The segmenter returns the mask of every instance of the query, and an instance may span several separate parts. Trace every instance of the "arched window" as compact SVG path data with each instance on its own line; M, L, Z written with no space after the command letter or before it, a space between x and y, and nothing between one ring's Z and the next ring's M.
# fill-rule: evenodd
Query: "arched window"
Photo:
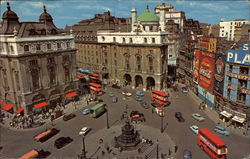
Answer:
M151 56L148 57L149 71L152 72L153 70L153 57Z
M33 89L39 89L39 71L36 69L32 69L31 72L32 81Z
M29 51L29 46L28 45L24 45L24 51Z
M137 55L136 58L136 69L137 71L141 71L141 56Z

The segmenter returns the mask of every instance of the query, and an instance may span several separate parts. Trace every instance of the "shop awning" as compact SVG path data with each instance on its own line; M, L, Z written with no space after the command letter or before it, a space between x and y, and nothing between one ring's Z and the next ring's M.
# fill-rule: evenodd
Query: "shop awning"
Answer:
M48 105L48 103L46 102L42 102L38 104L36 104L35 103L34 108L40 108Z
M68 98L72 98L78 95L76 92L72 92L64 95L66 96L64 97Z
M81 79L85 78L84 77L84 74L78 74L76 77L76 78Z
M25 109L23 107L19 108L17 111L16 109L16 114L19 114Z
M220 112L220 114L228 118L231 118L232 116L232 114L227 112L228 111L223 110L225 111Z
M8 111L13 108L13 105L11 104L7 104L1 108L4 109L2 110Z
M235 116L231 119L237 122L242 123L245 121L245 118L237 117L239 116Z

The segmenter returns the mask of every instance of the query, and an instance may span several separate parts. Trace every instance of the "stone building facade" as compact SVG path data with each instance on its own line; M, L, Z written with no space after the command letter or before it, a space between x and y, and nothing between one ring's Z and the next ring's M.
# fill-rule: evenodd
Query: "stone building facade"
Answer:
M6 104L11 104L13 108L11 108L13 113L17 110L23 109L25 115L37 110L34 105L40 104L42 110L46 111L50 108L54 108L59 104L64 104L65 94L76 91L77 86L75 67L75 52L76 52L74 40L72 35L63 34L62 30L58 29L54 24L51 15L47 13L45 6L44 7L44 11L39 18L39 22L19 22L18 17L10 8L9 3L7 3L7 10L3 15L0 30L0 39L1 43L0 48L0 99Z
M155 13L150 13L148 6L146 11L137 16L137 12L135 8L132 9L132 21L131 25L132 31L130 32L116 32L112 29L100 31L97 34L97 38L98 42L101 46L101 53L103 57L102 62L104 66L102 70L110 73L110 79L122 85L127 85L136 88L143 89L144 91L154 89L160 90L164 88L166 83L167 67L167 62L168 46L169 42L168 38L169 34L162 29L166 27L165 24L166 23L160 24L166 20L162 17L158 17Z

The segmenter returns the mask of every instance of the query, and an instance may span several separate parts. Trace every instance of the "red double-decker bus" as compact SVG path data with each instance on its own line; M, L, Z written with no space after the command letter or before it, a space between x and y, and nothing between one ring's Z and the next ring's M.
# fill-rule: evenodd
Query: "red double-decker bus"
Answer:
M213 133L209 130L205 128L201 129L199 129L198 134L198 144L211 158L216 159L227 159L227 158L226 154L228 153L226 143L219 138Z
M168 100L169 94L166 93L161 91L156 90L152 90L151 95L151 100L157 102L159 104L164 105L168 104Z
M101 83L100 76L99 74L89 74L89 78L90 82L95 83L101 84L99 83Z
M101 95L103 94L102 87L100 84L94 83L89 83L90 91L92 94Z

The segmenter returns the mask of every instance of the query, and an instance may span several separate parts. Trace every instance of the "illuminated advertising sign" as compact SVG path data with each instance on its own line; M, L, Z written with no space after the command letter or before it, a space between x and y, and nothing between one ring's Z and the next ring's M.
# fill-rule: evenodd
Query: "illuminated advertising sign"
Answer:
M199 85L206 89L211 93L212 93L213 89L214 70L214 63L215 55L214 53L204 52L206 51L201 51L200 60L199 78Z
M250 53L249 49L250 43L244 43L240 44L240 46L238 50L228 49L227 52L227 62L232 63L240 64L244 65L248 65L249 67L250 63Z
M217 53L215 58L215 62L214 77L215 81L214 82L214 90L219 93L222 94L223 94L224 80L225 63L226 61L226 55Z
M201 52L200 50L195 50L194 53L193 69L194 71L193 80L197 85L198 83L199 77L199 73L200 61L199 60Z

